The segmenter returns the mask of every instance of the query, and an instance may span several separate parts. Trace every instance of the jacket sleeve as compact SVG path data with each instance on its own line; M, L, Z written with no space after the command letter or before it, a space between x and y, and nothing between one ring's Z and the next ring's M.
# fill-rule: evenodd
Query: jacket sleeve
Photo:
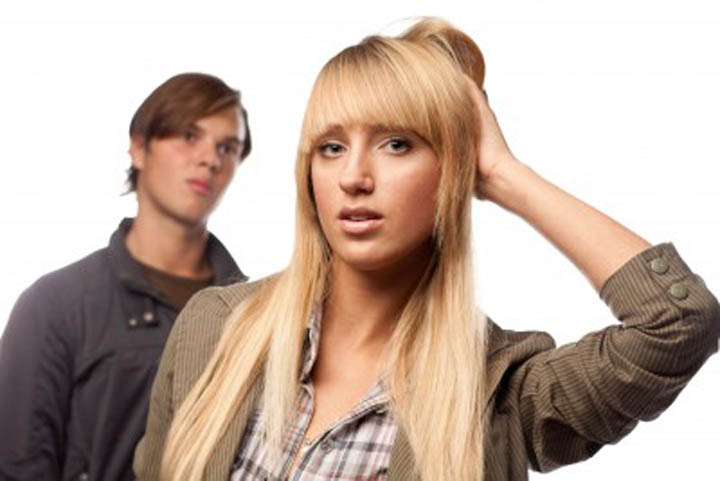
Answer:
M186 305L177 318L166 343L153 384L149 405L147 425L144 435L136 447L133 462L133 470L136 479L140 481L158 481L160 477L160 466L165 440L173 418L174 409L173 400L173 387L177 346L184 319L192 308L197 295Z
M711 354L717 351L720 331L720 312L716 298L708 291L700 277L692 273L671 244L659 244L640 253L615 272L602 287L600 296L621 323L587 335L575 343L535 355L518 370L512 382L517 395L526 448L533 470L549 471L563 465L587 459L605 444L617 442L634 428L638 421L652 420L671 404L683 388Z
M0 480L60 480L65 451L64 435L72 385L72 358L71 335L65 325L64 311L54 304L48 284L42 279L22 294L13 309L0 342L0 442Z

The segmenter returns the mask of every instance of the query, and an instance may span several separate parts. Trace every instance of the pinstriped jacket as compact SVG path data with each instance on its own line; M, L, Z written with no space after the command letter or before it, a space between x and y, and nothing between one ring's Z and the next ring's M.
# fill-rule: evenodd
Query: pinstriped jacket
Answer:
M557 348L549 335L541 332L518 332L501 329L491 321L487 363L487 394L483 402L489 425L486 437L486 479L494 481L518 481L528 479L528 469L547 471L592 457L604 444L615 443L631 431L640 420L653 420L669 405L711 354L717 351L720 331L720 307L700 277L691 272L672 244L666 243L646 249L627 262L606 281L599 294L620 323L586 335L577 342ZM157 481L163 443L173 415L203 370L213 351L229 312L257 288L257 283L206 289L196 295L181 314L170 336L154 384L146 433L136 450L134 469L139 481ZM248 400L241 405L211 458L205 474L205 480L225 481L229 478L232 461L259 393L260 382L256 382ZM389 481L416 480L415 461L407 438L400 428L392 451L389 473Z

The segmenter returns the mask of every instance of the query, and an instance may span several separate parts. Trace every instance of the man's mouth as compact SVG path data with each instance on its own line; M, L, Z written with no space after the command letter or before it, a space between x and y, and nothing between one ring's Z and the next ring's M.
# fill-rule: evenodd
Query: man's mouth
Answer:
M197 179L191 179L187 181L190 187L193 191L202 195L207 195L211 193L212 189L209 182L203 180Z

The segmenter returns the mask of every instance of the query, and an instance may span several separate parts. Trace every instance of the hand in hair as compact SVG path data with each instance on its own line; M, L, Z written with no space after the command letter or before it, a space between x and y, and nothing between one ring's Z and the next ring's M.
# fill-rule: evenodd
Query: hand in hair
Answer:
M476 150L478 157L478 173L475 186L475 195L480 199L488 199L486 186L500 165L511 162L517 162L509 148L500 128L496 117L488 103L487 96L469 76L464 75L469 93L473 101L476 113L477 129L479 133Z

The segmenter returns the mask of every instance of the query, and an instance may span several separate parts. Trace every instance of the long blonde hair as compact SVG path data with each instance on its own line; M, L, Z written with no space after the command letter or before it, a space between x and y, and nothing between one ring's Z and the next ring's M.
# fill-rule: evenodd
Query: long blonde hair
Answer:
M339 53L323 67L313 88L304 119L296 165L297 202L294 252L288 268L260 288L257 294L234 311L208 365L176 413L166 443L161 469L163 481L201 480L211 455L240 405L247 399L253 385L261 382L262 397L261 410L269 452L280 453L284 430L294 411L298 387L304 331L314 303L325 299L331 254L318 220L310 183L311 159L319 137L330 125L358 123L410 129L425 138L436 152L441 168L435 220L433 261L402 312L387 347L386 379L395 418L406 433L423 481L480 480L483 475L485 353L486 319L475 307L471 257L470 208L476 169L475 142L478 133L471 100L462 78L464 72L482 87L484 68L481 52L470 38L439 19L423 19L399 37L371 36Z

